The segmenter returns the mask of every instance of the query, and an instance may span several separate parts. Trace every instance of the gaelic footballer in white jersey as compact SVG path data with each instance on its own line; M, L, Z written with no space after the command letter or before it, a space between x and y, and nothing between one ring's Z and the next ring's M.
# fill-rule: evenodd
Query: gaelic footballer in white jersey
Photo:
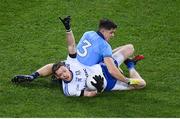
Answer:
M91 75L100 75L104 78L105 78L102 71L101 66L99 64L91 66L86 66L80 63L76 58L72 58L69 56L68 56L66 61L65 62L66 67L72 72L72 80L70 81L63 81L65 80L61 81L64 83L62 83L63 87L63 91L66 96L80 96L82 92L82 91L87 90L86 81L88 76ZM103 87L105 87L104 85Z
M126 83L120 81L111 76L105 64L103 63L98 64L91 66L87 66L80 63L76 58L72 58L69 56L68 55L66 62L65 61L65 66L71 71L72 75L72 79L69 81L62 80L63 91L66 97L67 96L82 96L84 91L85 90L89 90L87 86L86 85L86 81L88 77L88 76L97 75L97 76L99 75L104 78L103 83L103 90L101 91L105 91L122 90L129 90L133 87L131 87Z

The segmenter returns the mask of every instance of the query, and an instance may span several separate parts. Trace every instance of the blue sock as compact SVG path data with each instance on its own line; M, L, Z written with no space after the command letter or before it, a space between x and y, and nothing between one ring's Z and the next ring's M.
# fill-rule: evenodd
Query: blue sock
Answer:
M40 75L38 72L35 72L30 75L33 76L34 79L38 78Z
M127 64L127 68L130 69L134 68L135 66L134 62L130 61L132 62L128 62Z

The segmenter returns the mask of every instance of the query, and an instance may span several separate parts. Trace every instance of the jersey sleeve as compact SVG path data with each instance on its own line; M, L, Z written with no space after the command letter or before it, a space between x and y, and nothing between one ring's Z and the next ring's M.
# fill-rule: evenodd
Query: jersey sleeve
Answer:
M76 58L72 58L72 57L68 55L67 58L66 63L70 63L77 62L77 59Z
M68 83L64 83L64 86L63 91L65 96L81 96L81 94L82 90L77 90L76 86L74 85L69 85Z
M76 96L77 97L81 96L81 91L76 91L70 90L68 93L64 93L66 97L67 96Z
M103 58L106 57L112 57L112 50L111 46L107 43L103 43L101 46L101 51Z

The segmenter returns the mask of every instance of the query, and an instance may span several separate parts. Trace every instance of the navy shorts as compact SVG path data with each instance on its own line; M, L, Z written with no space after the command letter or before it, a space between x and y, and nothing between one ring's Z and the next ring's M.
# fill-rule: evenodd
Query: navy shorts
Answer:
M117 81L117 79L112 76L109 72L106 65L104 63L100 63L103 73L107 81L107 85L105 89L105 91L111 91L111 90L115 85ZM118 67L118 64L116 60L114 60L115 65Z

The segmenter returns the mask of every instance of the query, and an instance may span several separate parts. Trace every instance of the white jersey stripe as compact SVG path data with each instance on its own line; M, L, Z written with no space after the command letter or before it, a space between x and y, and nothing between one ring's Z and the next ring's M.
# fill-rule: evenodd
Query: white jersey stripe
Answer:
M68 84L65 83L65 85L64 92L66 96L70 95L68 91Z

